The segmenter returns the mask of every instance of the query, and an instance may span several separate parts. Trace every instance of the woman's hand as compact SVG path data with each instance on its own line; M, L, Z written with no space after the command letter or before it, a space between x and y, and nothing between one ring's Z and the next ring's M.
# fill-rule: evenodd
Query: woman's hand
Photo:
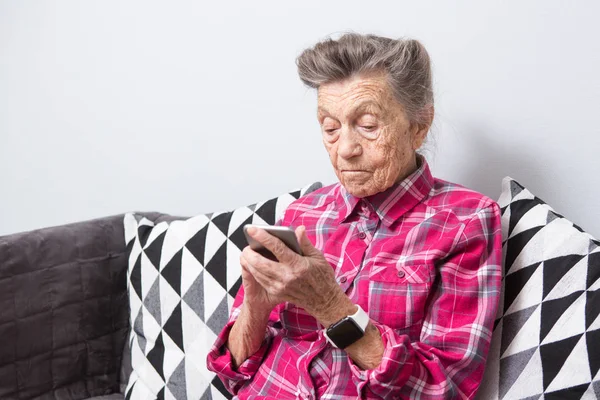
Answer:
M268 259L247 247L242 251L246 272L253 278L247 277L248 281L252 283L252 294L258 299L263 299L270 304L276 304L282 301L288 301L304 309L318 320L325 328L347 316L355 313L356 307L336 282L333 269L321 252L312 245L306 234L305 227L301 226L295 230L304 256L297 255L281 241L263 230L255 229L248 232L253 238L261 243L276 256L278 261ZM369 322L364 337L344 349L350 357L361 369L372 369L380 365L384 350L383 342L378 329Z
M249 270L249 265L243 252L240 257L240 262L242 269L241 273L242 277L242 282L244 289L244 303L248 308L258 310L270 312L276 305L284 301L283 299L279 299L268 293L257 281Z
M250 272L248 263L242 252L240 258L242 281L244 292L243 304L239 315L231 330L228 340L227 345L231 353L234 368L238 368L245 360L259 349L263 341L268 323L270 313L276 305L284 301L275 297L270 294L261 286Z
M248 234L264 246L274 254L278 261L273 261L246 247L242 253L244 280L244 285L248 282L249 288L245 287L245 295L249 296L248 289L252 290L250 294L257 302L274 306L282 301L288 301L305 310L319 320L326 327L342 318L355 312L355 307L336 282L333 269L320 251L314 247L306 235L305 227L301 226L295 230L304 256L300 256L287 247L283 242L261 229L250 229Z

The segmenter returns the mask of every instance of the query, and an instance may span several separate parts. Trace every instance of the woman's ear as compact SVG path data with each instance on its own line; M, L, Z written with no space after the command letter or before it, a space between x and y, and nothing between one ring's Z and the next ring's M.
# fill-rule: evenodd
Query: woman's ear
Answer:
M430 104L426 109L422 111L421 118L422 123L413 123L413 134L412 136L413 140L412 146L415 151L419 149L423 144L426 138L434 118L434 106Z

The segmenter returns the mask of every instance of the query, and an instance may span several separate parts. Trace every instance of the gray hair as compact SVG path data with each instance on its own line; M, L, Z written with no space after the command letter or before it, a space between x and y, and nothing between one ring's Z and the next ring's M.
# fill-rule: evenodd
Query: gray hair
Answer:
M432 75L429 56L425 48L419 41L411 39L393 39L369 34L345 33L337 41L329 38L303 51L296 60L299 75L304 84L312 88L318 89L322 84L343 80L359 74L382 71L386 73L391 88L397 101L402 104L410 121L422 124L428 122L433 103Z

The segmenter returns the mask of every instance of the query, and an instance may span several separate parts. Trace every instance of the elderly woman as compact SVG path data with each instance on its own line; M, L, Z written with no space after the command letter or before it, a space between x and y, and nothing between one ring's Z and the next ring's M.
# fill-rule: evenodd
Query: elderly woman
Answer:
M302 197L287 209L280 225L294 227L304 255L298 255L264 230L256 229L250 234L276 255L275 262L246 247L241 256L243 286L236 299L229 323L224 327L208 357L208 368L215 371L228 389L242 399L276 398L280 399L313 398L349 399L366 398L472 399L481 383L501 288L501 232L499 210L496 202L474 191L433 177L424 157L417 153L425 140L434 115L430 62L426 49L416 40L397 40L371 35L346 34L337 40L326 40L303 52L296 60L301 81L318 91L318 116L324 144L339 182Z

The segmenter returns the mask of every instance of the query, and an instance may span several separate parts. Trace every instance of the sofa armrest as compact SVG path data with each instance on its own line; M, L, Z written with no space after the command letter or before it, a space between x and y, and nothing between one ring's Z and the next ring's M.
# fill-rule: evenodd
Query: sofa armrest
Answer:
M0 399L42 398L55 399L81 399L118 392L122 353L128 330L128 318L129 310L126 291L127 262L123 228L123 215L110 217L0 237Z

